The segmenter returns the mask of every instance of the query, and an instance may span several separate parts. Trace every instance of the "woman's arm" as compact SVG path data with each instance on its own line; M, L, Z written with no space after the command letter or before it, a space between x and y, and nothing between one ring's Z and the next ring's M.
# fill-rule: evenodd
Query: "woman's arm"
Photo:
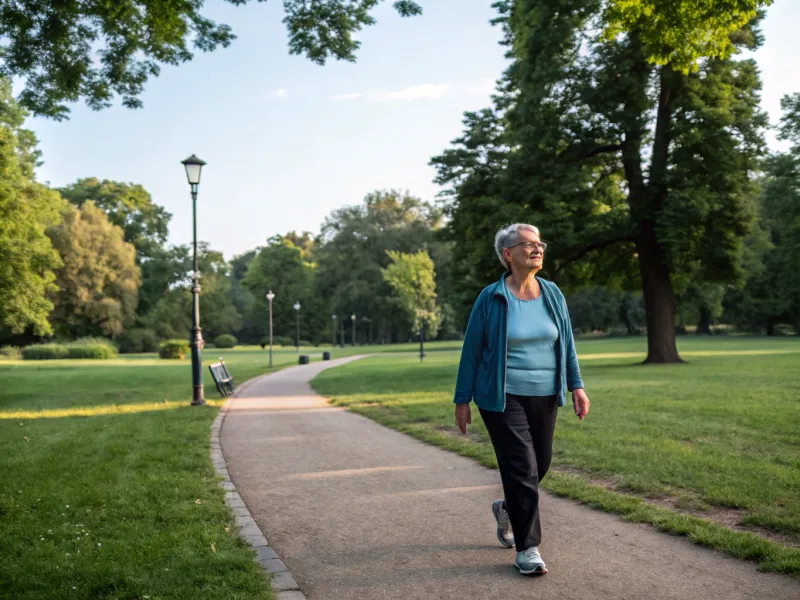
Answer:
M567 387L569 391L585 388L580 372L577 354L574 342L572 326L566 301L562 292L561 300L566 322L565 340L566 356L567 378Z
M480 294L472 309L466 330L460 359L454 397L454 403L459 404L468 404L472 398L476 371L481 359L484 342L484 295Z

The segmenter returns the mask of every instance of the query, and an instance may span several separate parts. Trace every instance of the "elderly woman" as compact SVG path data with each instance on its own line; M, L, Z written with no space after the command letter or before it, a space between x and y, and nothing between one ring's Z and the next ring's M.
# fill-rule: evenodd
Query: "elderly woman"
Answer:
M541 242L538 229L529 224L514 224L500 230L495 237L495 249L501 263L508 270L499 281L485 288L476 300L468 323L458 371L454 401L456 426L465 434L467 424L471 423L470 400L477 404L497 456L505 499L494 501L492 508L497 524L497 537L505 547L516 546L515 566L524 574L545 574L547 570L539 551L541 536L538 483L545 475L551 462L553 436L558 407L565 405L566 390L571 391L575 414L582 420L588 412L589 400L583 388L566 302L558 286L535 275L542 269L546 244Z

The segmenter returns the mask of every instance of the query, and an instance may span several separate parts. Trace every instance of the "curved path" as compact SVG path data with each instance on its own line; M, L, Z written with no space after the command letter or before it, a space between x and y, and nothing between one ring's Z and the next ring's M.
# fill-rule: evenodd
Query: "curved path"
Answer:
M320 370L348 362L351 358L290 368L252 381L233 399L219 436L231 478L252 515L309 600L450 599L454 600L496 598L622 599L727 600L800 598L800 583L783 575L759 573L753 565L695 545L687 540L657 532L650 526L631 523L568 500L542 494L544 537L542 552L551 573L541 578L521 577L512 566L513 551L501 548L495 538L490 502L502 495L498 474L471 460L422 443L343 409L331 407L307 385Z

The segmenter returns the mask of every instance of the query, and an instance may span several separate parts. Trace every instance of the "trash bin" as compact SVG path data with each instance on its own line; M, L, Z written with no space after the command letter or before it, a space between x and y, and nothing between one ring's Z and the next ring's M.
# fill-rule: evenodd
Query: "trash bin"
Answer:
M300 355L299 358L299 364L302 365L309 364L309 356L307 355Z
M331 359L331 355L330 352L325 351L324 353L323 351L322 357L323 361L328 361Z

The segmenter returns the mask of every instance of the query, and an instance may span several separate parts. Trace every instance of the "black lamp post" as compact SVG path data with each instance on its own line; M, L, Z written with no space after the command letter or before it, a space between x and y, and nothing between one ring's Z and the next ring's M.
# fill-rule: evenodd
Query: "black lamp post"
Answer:
M356 345L356 320L357 318L355 314L351 314L352 328L352 344L354 348Z
M336 327L337 315L334 314L330 317L332 317L332 345L335 349L336 345Z
M202 333L199 323L199 295L200 289L197 256L197 237L196 204L198 190L202 168L206 163L194 155L180 162L184 165L188 181L190 185L193 204L193 271L192 282L193 308L191 338L192 378L193 393L191 405L204 405L205 403L202 379L202 366L201 353L203 345Z
M297 351L299 355L300 345L299 343L300 339L300 312L301 304L297 300L293 306L296 311L297 315L296 341Z
M266 295L267 300L268 298L269 310L269 367L272 368L273 364L273 319L272 304L275 294L270 290Z
M362 321L367 322L369 326L368 329L368 337L367 341L368 345L372 345L372 321L370 317L364 317L363 316Z

